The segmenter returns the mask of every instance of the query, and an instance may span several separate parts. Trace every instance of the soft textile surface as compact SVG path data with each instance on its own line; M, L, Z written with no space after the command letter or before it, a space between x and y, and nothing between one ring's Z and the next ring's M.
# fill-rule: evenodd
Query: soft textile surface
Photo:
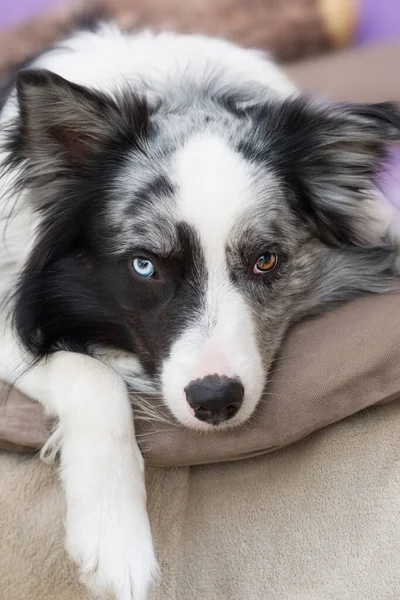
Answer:
M175 466L208 463L250 457L285 446L320 428L344 418L371 405L400 399L400 370L399 366L400 346L400 293L358 299L321 318L301 323L290 335L274 367L272 380L253 418L245 427L235 430L199 434L181 426L141 418L137 420L137 437L148 463L157 466ZM27 446L41 448L47 433L41 407L19 394L0 404L0 446L7 449L14 443L20 449Z
M138 440L150 464L164 466L189 465L244 458L270 451L289 444L324 426L328 425L371 405L400 399L400 293L378 297L363 298L348 304L322 318L300 324L290 335L274 367L273 377L254 416L243 429L199 435L185 428L141 421L137 422Z
M152 593L151 600L393 600L400 598L400 434L400 402L371 409L279 452L246 461L202 467L148 470L149 510L157 550L164 573L163 586ZM63 495L56 481L55 470L33 458L5 454L0 456L0 537L2 543L0 558L0 600L90 600L86 591L78 585L75 572L62 550Z
M70 30L77 15L96 11L116 19L125 28L151 27L157 29L172 29L184 32L223 36L243 45L264 48L280 59L292 60L311 55L316 55L329 49L347 46L354 30L358 17L357 0L158 0L74 0L68 1L52 0L57 8L36 18L33 22L24 23L1 34L0 43L0 75L16 62L24 59L46 47ZM19 2L4 1L14 13L20 11ZM5 11L0 11L0 24L7 14L7 6ZM39 0L43 3L50 0Z

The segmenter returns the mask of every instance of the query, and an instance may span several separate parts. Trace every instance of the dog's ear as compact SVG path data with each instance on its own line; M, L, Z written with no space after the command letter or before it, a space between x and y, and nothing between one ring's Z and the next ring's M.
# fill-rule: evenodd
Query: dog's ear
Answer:
M298 174L302 182L304 206L313 216L320 233L328 242L337 243L364 244L374 240L376 233L381 233L382 229L379 220L382 216L379 206L376 202L380 176L384 171L389 148L392 143L400 141L400 109L395 103L365 104L338 103L330 106L307 105L302 141L299 140L299 167Z
M400 142L400 106L394 103L364 104L339 103L333 104L315 103L301 97L285 101L277 111L269 136L275 136L274 150L277 167L285 170L285 176L297 191L297 205L315 224L319 234L324 240L335 244L339 243L366 244L380 228L377 212L375 226L372 206L376 206L377 191L391 144Z
M14 137L12 150L19 158L27 161L34 172L43 179L46 175L50 177L72 171L76 174L82 173L104 152L108 150L119 153L124 152L124 147L133 145L146 135L148 120L147 105L131 93L121 92L116 100L110 95L75 84L47 70L28 70L18 73L16 88L20 114L18 128Z

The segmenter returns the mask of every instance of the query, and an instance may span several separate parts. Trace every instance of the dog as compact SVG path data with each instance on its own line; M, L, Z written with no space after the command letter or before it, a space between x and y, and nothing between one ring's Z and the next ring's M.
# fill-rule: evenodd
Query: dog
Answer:
M184 426L205 431L237 426L251 418L267 382L272 362L289 327L298 320L318 314L362 293L384 293L400 287L398 242L379 196L379 177L392 144L400 141L400 108L391 102L372 105L322 102L302 96L273 62L261 52L241 48L219 39L170 33L122 33L113 23L99 23L88 29L80 29L32 60L1 85L1 229L0 265L2 343L0 353L0 377L42 403L59 424L50 442L60 450L60 477L66 494L66 548L95 597L111 595L118 600L145 600L150 584L159 578L147 512L142 457L136 442L129 391L160 396L173 417Z

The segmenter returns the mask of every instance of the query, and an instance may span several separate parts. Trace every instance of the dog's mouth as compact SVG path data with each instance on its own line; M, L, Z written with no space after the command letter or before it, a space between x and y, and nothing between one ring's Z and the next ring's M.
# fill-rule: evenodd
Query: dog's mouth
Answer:
M172 415L167 407L168 412L176 425L185 427L195 432L205 433L210 432L220 432L237 428L241 426L248 421L251 415L245 408L233 409L231 414L228 418L224 415L210 415L207 408L199 406L196 411L190 407L186 410L178 415Z
M216 427L231 420L235 415L238 411L239 407L235 407L237 406L233 402L221 411L215 414L211 412L207 407L201 405L193 409L194 417L202 422L204 422Z

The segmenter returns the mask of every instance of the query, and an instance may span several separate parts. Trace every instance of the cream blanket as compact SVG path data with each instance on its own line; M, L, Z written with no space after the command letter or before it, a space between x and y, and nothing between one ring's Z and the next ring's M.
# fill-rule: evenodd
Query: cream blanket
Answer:
M152 593L152 600L398 600L400 595L400 407L398 402L365 411L283 450L254 459L209 466L166 469L151 468L148 472L149 507L156 546L164 574L163 586ZM38 459L2 453L0 457L0 600L88 600L89 596L77 582L75 571L63 552L62 516L64 508L62 492L56 480L55 468L42 464Z

